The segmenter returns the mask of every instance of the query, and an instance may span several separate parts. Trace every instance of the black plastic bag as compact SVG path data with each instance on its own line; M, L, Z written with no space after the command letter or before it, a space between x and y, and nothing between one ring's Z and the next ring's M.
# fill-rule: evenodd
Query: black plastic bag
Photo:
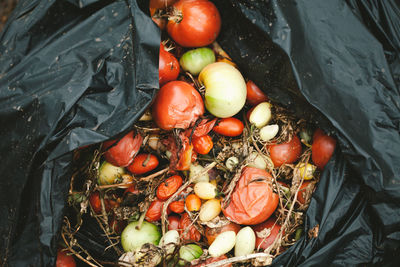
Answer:
M225 1L215 1L222 15L223 28L218 41L239 66L245 76L253 80L266 91L270 98L296 111L297 115L318 121L323 129L336 133L340 144L334 157L327 166L307 212L306 235L272 263L277 266L320 265L396 264L399 260L400 234L400 99L399 95L400 79L400 6L394 1L309 1ZM0 200L1 259L11 266L40 266L53 264L71 172L72 151L81 146L100 142L127 130L150 103L158 87L157 72L158 61L159 31L133 0L119 1L74 0L56 1L26 1L20 2L0 38L1 157ZM147 3L139 1L145 13ZM308 236L308 230L314 230L315 236Z

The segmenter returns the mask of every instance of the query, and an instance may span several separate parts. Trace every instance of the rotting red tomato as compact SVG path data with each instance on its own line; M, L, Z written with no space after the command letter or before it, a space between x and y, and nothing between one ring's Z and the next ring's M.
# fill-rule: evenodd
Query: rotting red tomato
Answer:
M260 103L265 102L269 100L267 96L264 93L253 81L249 80L246 84L247 91L247 95L246 99L248 104L252 106L255 106L259 104Z
M142 145L143 137L138 132L134 135L134 131L130 131L121 139L119 141L116 139L104 142L104 148L107 149L104 156L105 156L106 161L110 163L115 166L121 167L125 167L129 165L133 162L134 158L140 149L141 143Z
M193 128L188 129L185 131L185 135L189 137L190 136L192 135L192 138L200 137L204 135L206 135L212 130L214 126L217 121L216 117L215 119L210 120L206 119L202 119L200 123L193 129Z
M179 227L181 234L182 241L183 240L188 240L197 242L200 241L201 237L201 233L193 226L192 222L188 214L187 213L183 213L181 217L179 223Z
M312 151L312 160L315 165L320 169L324 169L324 166L328 163L334 152L336 145L336 141L337 140L332 137L325 134L321 129L317 129L314 134L313 138Z
M288 164L293 163L298 160L301 154L302 150L302 148L300 140L297 136L298 135L294 135L290 141L285 143L277 144L273 144L268 146L269 154L270 152L270 157L275 167L279 167L284 164Z
M164 201L157 199L156 199L150 204L149 208L146 213L145 218L148 222L153 222L158 221L161 219L163 206L164 205ZM167 208L167 215L169 210Z
M177 200L179 201L174 201L170 203L169 207L172 212L179 214L184 212L185 204L186 203L182 200Z
M177 230L179 229L179 225L180 217L177 215L172 215L168 216L168 230Z
M153 170L157 167L159 163L158 159L155 155L142 153L143 154L138 154L134 159L131 165L130 164L127 168L132 174L136 175L140 175L149 172Z
M102 207L101 202L100 195L99 191L93 191L89 196L89 201L92 208L95 213L98 214L102 213ZM108 199L104 199L104 201L105 211L108 212L113 208L118 206L120 204L115 201L112 201Z
M260 223L269 218L278 206L279 197L272 189L272 176L264 170L251 167L245 167L242 172L239 180L231 196L231 200L228 206L225 209L225 204L222 204L222 210L224 214L229 220L238 224L253 225Z
M204 155L209 153L213 146L213 142L211 136L207 135L202 135L204 136L193 138L192 140L194 151L200 154L202 154Z
M161 86L170 81L176 80L179 74L180 70L180 66L178 61L175 57L174 55L167 51L166 51L164 46L161 42L160 46L159 59L159 82L160 86Z
M158 186L156 194L158 199L162 200L166 200L174 194L179 188L182 184L183 182L182 178L178 175L173 175L167 179L162 183Z
M256 249L264 250L268 248L275 240L281 228L281 224L280 226L276 221L276 218L273 217L260 224L256 225L252 227L256 235Z
M199 92L193 87L187 83L182 81L172 81L162 86L156 97L152 107L152 113L155 123L162 129L167 130L171 130L174 128L180 128L185 129L193 125L196 121L204 112L204 105L203 100Z
M244 128L244 124L240 120L233 117L229 117L231 118L224 118L217 122L213 129L213 131L221 135L232 137L238 136L242 134Z
M76 262L74 257L72 255L68 255L66 251L60 250L57 252L56 267L74 267L76 266Z
M313 190L314 188L315 183L314 183L310 181L305 181L300 187L299 191L297 195L297 200L300 204L304 205L308 200L307 195L306 197L307 190Z
M215 5L211 2L207 0L181 0L173 5L173 14L168 18L167 31L174 41L184 47L201 47L206 46L215 41L219 33L221 26L221 20L219 12Z
M206 227L205 232L205 236L207 240L208 245L211 245L217 236L222 233L228 231L233 231L237 234L241 228L241 226L237 224L230 222L230 223L223 226L214 228Z
M211 257L206 259L195 265L192 266L194 267L203 267L208 266L208 264L224 260L229 258L225 255L221 255L223 256L215 257ZM228 264L221 265L220 267L230 267L233 265L230 263L226 263Z
M120 235L125 227L126 227L126 221L119 221L114 218L113 218L109 221L109 225L110 227L115 233Z

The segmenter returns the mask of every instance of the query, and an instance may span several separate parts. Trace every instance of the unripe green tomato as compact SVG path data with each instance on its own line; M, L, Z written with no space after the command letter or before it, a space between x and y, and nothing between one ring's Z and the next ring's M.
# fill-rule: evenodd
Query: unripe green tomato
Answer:
M140 230L136 229L137 224L138 226L138 221L135 222L132 222L126 226L121 235L121 243L123 248L125 252L134 251L139 248L146 243L150 243L156 245L158 245L161 238L161 234L159 228L155 225L144 220L140 229Z
M208 65L209 64L214 63L216 59L213 50L209 48L205 47L201 48L199 48L188 51L182 55L179 62L182 69L189 72L193 75L198 75L204 67Z

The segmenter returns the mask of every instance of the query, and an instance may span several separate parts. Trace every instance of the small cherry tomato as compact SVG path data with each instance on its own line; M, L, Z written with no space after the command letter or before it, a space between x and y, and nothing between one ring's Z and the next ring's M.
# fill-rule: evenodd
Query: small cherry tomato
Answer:
M112 140L104 142L104 148L107 149L104 156L105 156L106 161L110 163L115 166L121 167L125 167L129 165L133 162L135 156L138 152L143 141L143 137L138 133L134 134L135 132L131 131L122 138L123 139L117 140Z
M163 85L170 81L176 80L179 74L180 70L179 62L178 61L174 56L174 55L167 51L166 51L164 46L161 42L160 46L159 57L159 83L161 87Z
M167 130L171 130L174 128L178 128L185 129L193 126L196 121L204 112L204 105L203 100L199 92L191 85L183 81L171 81L161 87L157 94L154 102L152 106L152 115L155 123L162 129Z
M191 194L187 196L185 202L187 210L191 212L195 211L199 211L202 203L201 204L201 200L197 195L193 194Z
M221 19L218 10L213 3L207 0L193 0L191 1L181 0L173 5L174 12L168 20L167 29L168 33L176 43L184 47L201 47L206 46L214 42L218 35L221 27Z
M173 175L167 179L162 183L158 186L156 194L158 199L162 200L166 200L174 194L179 188L182 185L183 181L181 177L177 175Z
M168 230L177 230L179 229L179 225L180 217L177 215L172 215L168 216Z
M288 164L293 163L298 160L301 154L302 150L302 148L300 140L297 136L298 135L294 135L291 141L285 143L279 144L273 144L268 146L269 154L270 152L270 157L275 167L279 167L284 164Z
M229 117L231 118L226 118L222 119L214 126L213 131L219 134L226 136L233 137L241 135L243 131L244 127L244 125L240 120L233 117Z
M214 228L206 227L205 234L206 239L208 244L211 245L217 236L222 233L228 231L233 231L237 234L241 227L240 225L230 222L229 224L219 227Z
M158 199L155 199L150 205L145 217L148 222L153 222L158 221L161 219L163 206L165 202Z
M213 142L211 136L207 135L203 135L203 136L195 138L192 139L193 147L194 151L200 154L205 155L209 153L213 146Z
M273 217L260 224L256 225L252 227L256 235L256 249L264 250L268 248L275 240L280 230L281 226L277 223L275 218Z
M159 163L158 159L155 155L149 154L138 154L134 159L132 164L127 167L127 168L132 174L136 175L140 175L149 172L153 170L157 167Z
M59 250L57 254L56 265L56 267L74 267L76 266L76 262L73 256L72 255L68 255L66 251L60 250Z
M246 99L248 104L252 106L258 105L260 103L265 102L269 100L267 96L264 93L253 81L249 80L246 84L247 91L247 95Z
M179 214L184 212L185 202L182 200L177 200L179 201L174 201L170 203L169 208L172 212Z
M197 242L200 241L201 237L201 233L193 226L192 222L188 214L186 213L184 213L181 217L180 221L179 222L179 227L181 234L181 238L184 240L188 240Z
M324 169L324 167L328 162L333 154L334 151L336 146L336 139L332 138L332 137L325 134L321 129L317 129L314 134L313 138L312 151L312 160L317 167L321 169Z

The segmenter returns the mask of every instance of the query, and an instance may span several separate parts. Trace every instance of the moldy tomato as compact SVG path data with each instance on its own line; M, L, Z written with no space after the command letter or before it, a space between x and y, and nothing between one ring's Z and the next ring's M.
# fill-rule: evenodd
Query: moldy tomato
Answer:
M233 117L229 117L231 118L226 118L222 119L218 122L217 120L217 122L213 129L213 131L221 135L232 137L238 136L243 133L244 126L242 122L240 120Z
M162 86L156 97L152 107L152 113L155 123L162 129L167 130L171 130L174 128L180 128L185 129L193 125L198 118L204 113L204 104L201 95L194 87L187 83L182 81L172 81Z
M178 61L170 52L166 51L164 46L161 42L160 46L159 57L159 82L160 86L161 86L170 81L176 80L179 74L180 70L179 62Z
M143 174L153 170L157 167L159 163L158 159L155 155L149 154L138 154L134 159L132 164L127 167L127 168L132 174L137 175Z
M179 188L182 185L183 181L181 177L177 175L173 175L167 179L162 183L158 186L156 194L159 199L162 200L166 200L174 194Z
M302 148L300 140L297 136L298 135L294 135L291 140L291 141L285 143L279 144L273 144L268 146L269 154L270 152L270 157L275 167L279 167L283 164L289 164L294 162L297 161L301 154L302 150Z
M221 20L219 12L213 3L207 0L181 0L173 5L173 14L168 19L167 29L168 33L176 43L184 47L201 47L206 46L215 41L219 33L221 25Z
M204 155L209 153L213 146L213 142L211 136L207 135L204 135L200 137L196 137L192 139L193 147L194 151L198 153L198 154L202 154Z
M336 144L336 140L330 136L326 135L321 129L317 129L314 134L313 138L312 151L312 160L317 167L321 169L324 169L324 167L328 162L333 154Z

